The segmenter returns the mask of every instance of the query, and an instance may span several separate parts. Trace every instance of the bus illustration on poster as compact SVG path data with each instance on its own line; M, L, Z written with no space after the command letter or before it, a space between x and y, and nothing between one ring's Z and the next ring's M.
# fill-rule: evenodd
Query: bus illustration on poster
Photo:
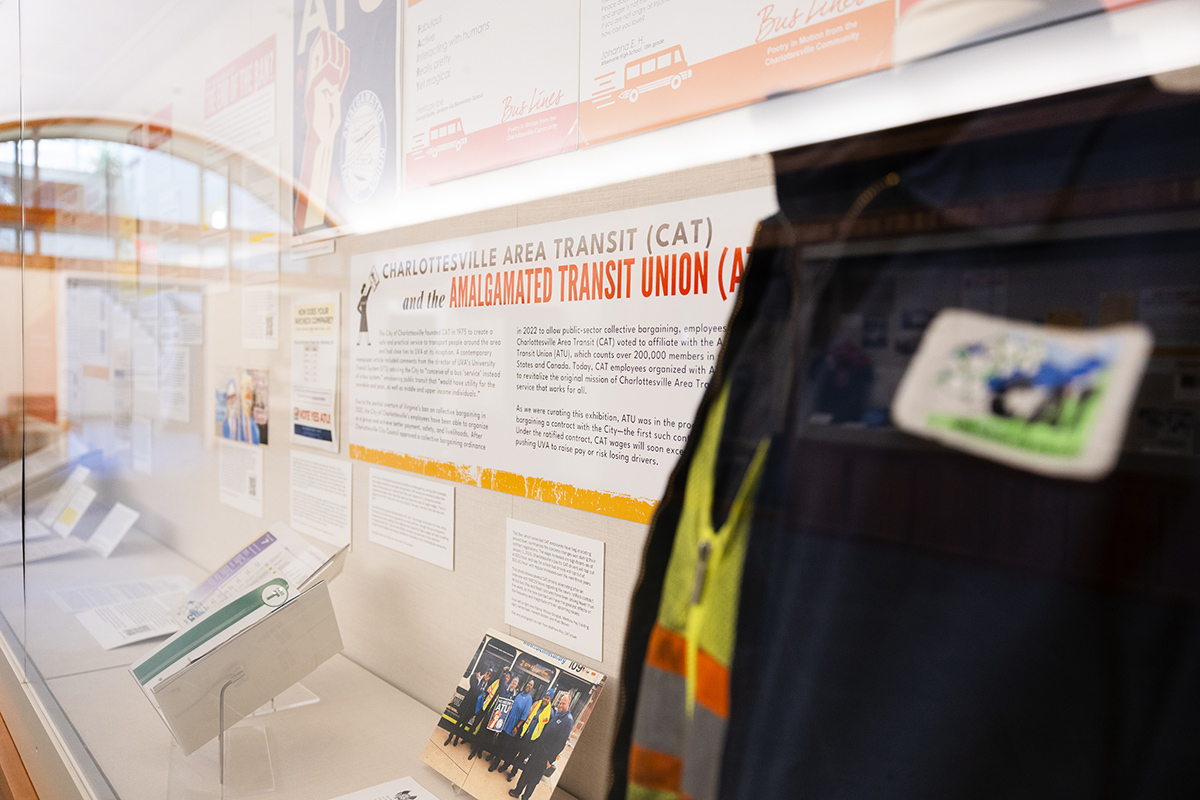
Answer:
M468 140L463 130L461 118L456 118L447 123L439 125L435 125L429 129L427 140L423 143L418 136L414 141L415 146L412 154L413 160L419 160L426 156L436 158L441 151L453 148L457 151L461 151L462 147Z
M761 2L757 0L734 0L709 7L698 16L685 0L664 0L651 4L586 0L581 5L580 36L580 148L763 100L774 93L802 89L889 67L892 62L892 40L896 14L895 0L858 0L834 3Z
M625 89L618 96L633 103L650 91L668 86L674 90L680 89L684 80L692 76L692 72L683 56L682 47L676 46L630 62L625 67Z
M296 235L353 225L356 221L384 211L395 198L398 183L397 122L397 11L395 2L342 2L338 0L295 0L294 163L293 230Z
M576 149L578 140L578 44L579 4L548 0L527 0L521 3L498 4L489 0L423 0L404 5L404 78L403 101L405 188L416 188ZM516 52L530 57L513 58Z

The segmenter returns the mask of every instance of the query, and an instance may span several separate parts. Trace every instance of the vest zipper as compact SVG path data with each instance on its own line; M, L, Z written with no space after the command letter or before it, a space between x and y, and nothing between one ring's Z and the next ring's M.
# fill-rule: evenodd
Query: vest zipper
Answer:
M686 707L689 718L693 716L698 683L698 665L699 635L703 625L707 607L703 600L704 591L713 564L714 532L706 525L701 534L701 539L697 544L697 563L685 628L686 654Z
M707 540L701 540L698 544L697 562L690 602L692 606L697 605L700 601L707 578L707 573L712 547L711 542Z

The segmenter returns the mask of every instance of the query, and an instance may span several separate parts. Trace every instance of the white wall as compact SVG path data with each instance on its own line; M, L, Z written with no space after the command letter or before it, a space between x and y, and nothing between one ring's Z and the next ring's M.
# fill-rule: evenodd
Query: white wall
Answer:
M331 586L348 657L432 708L442 709L487 628L491 627L536 641L552 650L561 649L503 624L505 518L525 520L605 542L604 661L587 664L610 677L560 785L582 800L599 800L605 792L628 604L639 569L647 526L470 486L456 486L455 570L448 571L366 541L368 463L354 462L354 546L344 574ZM193 352L190 424L166 423L156 436L153 477L124 471L111 489L113 497L143 511L139 526L210 570L273 521L290 519L288 500L289 449L282 424L273 425L264 463L264 517L262 521L218 503L216 447L212 436L212 382L220 365L270 368L272 419L285 420L289 401L289 325L282 325L279 351L240 349L240 289L236 283L231 290L206 296L204 347ZM336 253L303 261L303 273L283 271L280 308L287 308L292 296L322 290L343 291L341 438L348 442L349 353L357 317L349 312L354 298L349 282L350 256L358 253L767 185L773 181L769 159L760 157L400 230L338 240ZM347 459L345 443L339 458Z

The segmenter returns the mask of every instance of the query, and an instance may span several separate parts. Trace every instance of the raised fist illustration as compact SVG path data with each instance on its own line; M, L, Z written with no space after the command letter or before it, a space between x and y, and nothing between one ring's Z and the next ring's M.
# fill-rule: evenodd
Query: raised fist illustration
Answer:
M350 49L333 31L319 31L310 52L305 101L305 109L310 129L323 143L330 143L341 125L341 95L349 76Z
M305 114L308 126L300 177L300 191L295 208L295 228L297 232L321 225L325 217L330 198L329 191L336 136L342 122L341 97L349 76L350 66L350 48L333 31L323 30L317 33L310 51L305 94Z

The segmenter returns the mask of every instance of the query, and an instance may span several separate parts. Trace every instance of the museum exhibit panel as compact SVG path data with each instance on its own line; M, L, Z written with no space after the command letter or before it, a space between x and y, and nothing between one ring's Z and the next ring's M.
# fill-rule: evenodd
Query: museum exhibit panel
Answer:
M309 0L93 5L0 0L0 653L0 714L13 746L0 742L0 796L139 800L256 797L304 800L644 800L824 797L1196 797L1200 735L1200 576L1200 5L1192 0L838 0L792 3L607 0Z

